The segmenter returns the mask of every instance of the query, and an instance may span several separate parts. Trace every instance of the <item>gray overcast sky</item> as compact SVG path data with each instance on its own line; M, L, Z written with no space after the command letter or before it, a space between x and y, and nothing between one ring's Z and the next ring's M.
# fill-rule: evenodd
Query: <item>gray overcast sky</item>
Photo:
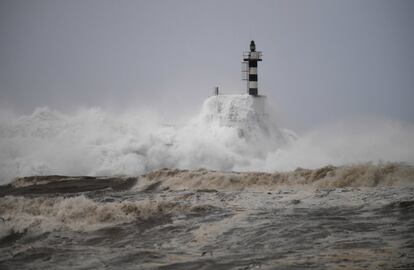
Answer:
M22 113L29 113L37 106L47 106L65 112L84 106L99 106L106 110L149 107L167 116L197 111L204 98L212 93L213 85L220 85L226 93L240 93L246 89L240 78L242 52L248 49L250 39L255 39L258 50L262 50L264 59L259 66L259 92L266 95L278 112L298 126L307 127L359 115L372 115L414 122L414 1L331 0L275 1L210 1L182 0L120 1L0 0L0 106Z

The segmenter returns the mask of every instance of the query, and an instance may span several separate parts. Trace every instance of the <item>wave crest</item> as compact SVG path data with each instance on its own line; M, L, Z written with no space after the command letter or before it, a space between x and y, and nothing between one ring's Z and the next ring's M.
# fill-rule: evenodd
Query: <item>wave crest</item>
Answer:
M368 163L363 164L349 165L339 167L331 166L327 166L317 169L312 170L299 168L293 171L287 172L266 173L264 172L229 172L209 171L204 169L194 170L162 169L145 175L139 179L137 188L142 188L146 185L156 182L160 182L159 188L168 188L172 190L189 189L248 190L265 191L297 186L313 188L332 188L355 187L370 187L414 184L414 167L407 165L394 163L390 163L375 165Z

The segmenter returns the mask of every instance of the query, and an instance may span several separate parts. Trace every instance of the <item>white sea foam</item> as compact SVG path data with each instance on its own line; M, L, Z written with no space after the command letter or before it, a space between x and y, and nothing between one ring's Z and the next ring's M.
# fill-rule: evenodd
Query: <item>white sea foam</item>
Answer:
M148 200L144 201L102 202L97 202L91 199L81 196L65 198L63 197L49 197L30 198L9 196L0 198L0 214L3 220L3 226L0 230L0 236L6 234L10 231L19 232L30 231L36 233L65 229L81 231L95 230L106 226L130 222L137 219L147 219L165 214L190 211L194 208L174 202Z
M54 174L77 175L137 175L164 167L188 169L203 168L222 170L253 170L258 171L291 170L298 167L313 168L324 166L328 164L339 165L352 163L390 161L414 164L414 125L407 123L401 123L389 120L369 119L337 124L307 132L298 137L292 132L279 128L265 110L264 101L245 95L211 97L206 100L200 113L182 127L162 125L155 115L147 113L112 114L95 108L82 110L71 114L65 114L45 108L38 108L30 115L1 117L0 122L0 182L5 183L18 176Z

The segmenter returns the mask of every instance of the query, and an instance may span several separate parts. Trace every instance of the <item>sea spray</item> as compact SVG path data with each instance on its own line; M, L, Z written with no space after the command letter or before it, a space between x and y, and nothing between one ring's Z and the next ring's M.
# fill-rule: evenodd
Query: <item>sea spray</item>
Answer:
M414 128L412 124L378 119L373 120L368 118L361 120L357 123L351 121L311 130L298 136L292 132L278 127L272 116L267 114L265 108L247 95L224 95L207 99L200 112L183 126L165 125L154 115L142 112L119 114L109 113L96 108L81 110L75 113L65 114L45 108L36 109L33 114L0 119L0 182L6 183L19 176L56 174L71 175L137 175L166 167L171 168L192 169L203 168L227 171L235 170L244 171L280 171L293 170L298 167L309 168L317 168L331 164L336 166L367 162L404 162L414 165Z

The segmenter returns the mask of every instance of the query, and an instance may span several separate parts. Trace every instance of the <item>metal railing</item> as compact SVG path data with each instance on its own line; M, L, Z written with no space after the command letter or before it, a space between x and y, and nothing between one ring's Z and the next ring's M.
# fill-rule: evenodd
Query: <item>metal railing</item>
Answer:
M249 52L243 52L243 59L254 59L261 60L262 58L262 53L261 51L257 51L253 52L247 51Z

